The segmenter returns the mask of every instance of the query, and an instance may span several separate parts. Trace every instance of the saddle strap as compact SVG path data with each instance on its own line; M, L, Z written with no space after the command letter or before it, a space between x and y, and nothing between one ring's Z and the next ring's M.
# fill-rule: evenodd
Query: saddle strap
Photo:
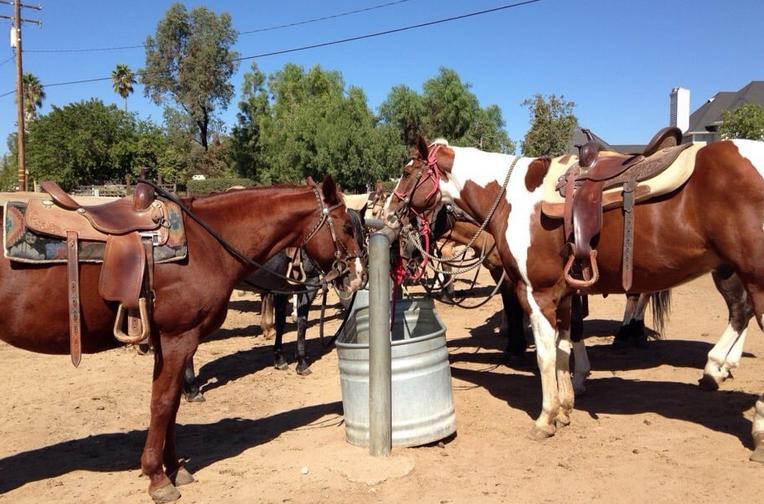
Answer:
M635 198L634 193L637 184L636 179L632 179L624 183L623 190L624 237L623 242L622 265L622 283L624 290L628 293L632 286L633 272L633 253L634 215L633 210Z
M67 231L67 271L68 275L67 282L67 291L69 314L70 352L72 363L76 368L80 364L81 358L81 331L80 308L79 283L78 256L78 236L76 232L72 231Z

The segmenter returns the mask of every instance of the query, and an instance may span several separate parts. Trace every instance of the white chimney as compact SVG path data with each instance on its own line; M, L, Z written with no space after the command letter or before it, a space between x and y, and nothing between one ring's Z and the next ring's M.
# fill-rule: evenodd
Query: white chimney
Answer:
M676 87L672 89L670 96L670 125L678 127L684 134L689 129L690 107L690 90L680 87Z

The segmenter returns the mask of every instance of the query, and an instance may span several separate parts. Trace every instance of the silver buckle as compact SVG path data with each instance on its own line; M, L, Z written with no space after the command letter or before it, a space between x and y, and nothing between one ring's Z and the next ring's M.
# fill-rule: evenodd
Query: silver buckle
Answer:
M147 231L145 232L139 232L139 236L140 235L142 239L145 238L150 238L152 243L153 247L159 246L159 241L160 237L158 231Z

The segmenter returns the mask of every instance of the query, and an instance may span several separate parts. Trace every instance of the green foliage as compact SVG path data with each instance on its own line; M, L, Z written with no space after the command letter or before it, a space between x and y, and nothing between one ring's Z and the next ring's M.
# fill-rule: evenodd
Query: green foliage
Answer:
M298 65L288 64L267 79L256 67L245 78L245 86L238 116L238 123L233 132L233 158L238 172L266 184L287 182L300 183L308 176L318 180L328 173L347 190L364 191L368 184L397 172L405 158L405 150L399 143L396 132L388 127L376 127L376 119L368 107L366 97L361 89L353 87L346 89L340 73L316 66L307 71Z
M758 104L747 103L733 110L724 111L722 118L723 122L719 130L723 139L741 139L764 140L764 108Z
M27 142L27 167L33 180L55 180L66 190L78 185L125 181L125 177L137 175L143 166L158 166L162 160L162 154L167 147L167 141L160 129L150 123L137 120L135 116L125 113L113 105L107 106L97 98L60 107L54 107L49 114L42 116L31 124Z
M575 106L574 102L565 100L563 96L550 95L546 98L538 94L531 98L525 100L522 105L529 108L531 119L531 126L526 134L522 143L522 152L524 156L535 157L547 156L552 157L562 155L566 150L578 121L572 111Z
M197 196L209 194L215 192L222 192L234 186L239 186L250 187L254 185L253 181L247 178L241 178L230 177L226 178L215 178L203 180L189 180L187 184L187 191L190 196Z
M226 109L235 91L230 81L239 64L235 61L239 54L231 49L237 39L237 31L232 27L231 16L226 13L216 14L203 7L197 7L189 12L182 4L175 3L158 24L155 36L146 38L146 67L140 71L140 78L145 87L145 94L158 104L162 104L168 98L177 105L193 126L194 138L207 151L211 135L216 109Z
M24 101L24 115L25 123L33 121L37 118L37 111L41 108L46 95L43 86L35 75L26 72L23 76L22 81Z
M452 144L457 145L478 147L485 150L512 153L516 148L504 129L505 123L500 109L495 104L482 109L475 94L471 91L469 83L464 83L455 71L441 67L438 75L423 84L423 92L421 96L406 86L397 86L392 89L384 103L380 107L380 116L384 123L395 126L399 132L401 140L407 145L413 145L418 133L430 139L445 138Z
M0 191L4 191L4 192L16 190L17 184L18 183L16 165L17 167L17 162L15 162L10 154L4 154L0 159Z
M134 74L128 66L124 64L118 64L112 72L111 78L114 91L123 98L125 111L127 112L127 100L129 95L133 93L134 89L133 86L136 82Z

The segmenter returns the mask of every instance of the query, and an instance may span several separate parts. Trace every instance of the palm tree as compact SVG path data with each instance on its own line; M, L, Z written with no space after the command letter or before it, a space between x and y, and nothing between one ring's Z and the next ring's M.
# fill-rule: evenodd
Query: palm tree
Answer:
M127 113L127 98L134 91L133 86L136 82L135 75L126 64L118 64L112 72L112 82L114 91L124 99L125 106L125 110Z
M35 75L29 73L25 73L22 80L24 99L24 114L25 122L28 123L37 118L37 112L42 106L43 101L46 97L43 86Z

